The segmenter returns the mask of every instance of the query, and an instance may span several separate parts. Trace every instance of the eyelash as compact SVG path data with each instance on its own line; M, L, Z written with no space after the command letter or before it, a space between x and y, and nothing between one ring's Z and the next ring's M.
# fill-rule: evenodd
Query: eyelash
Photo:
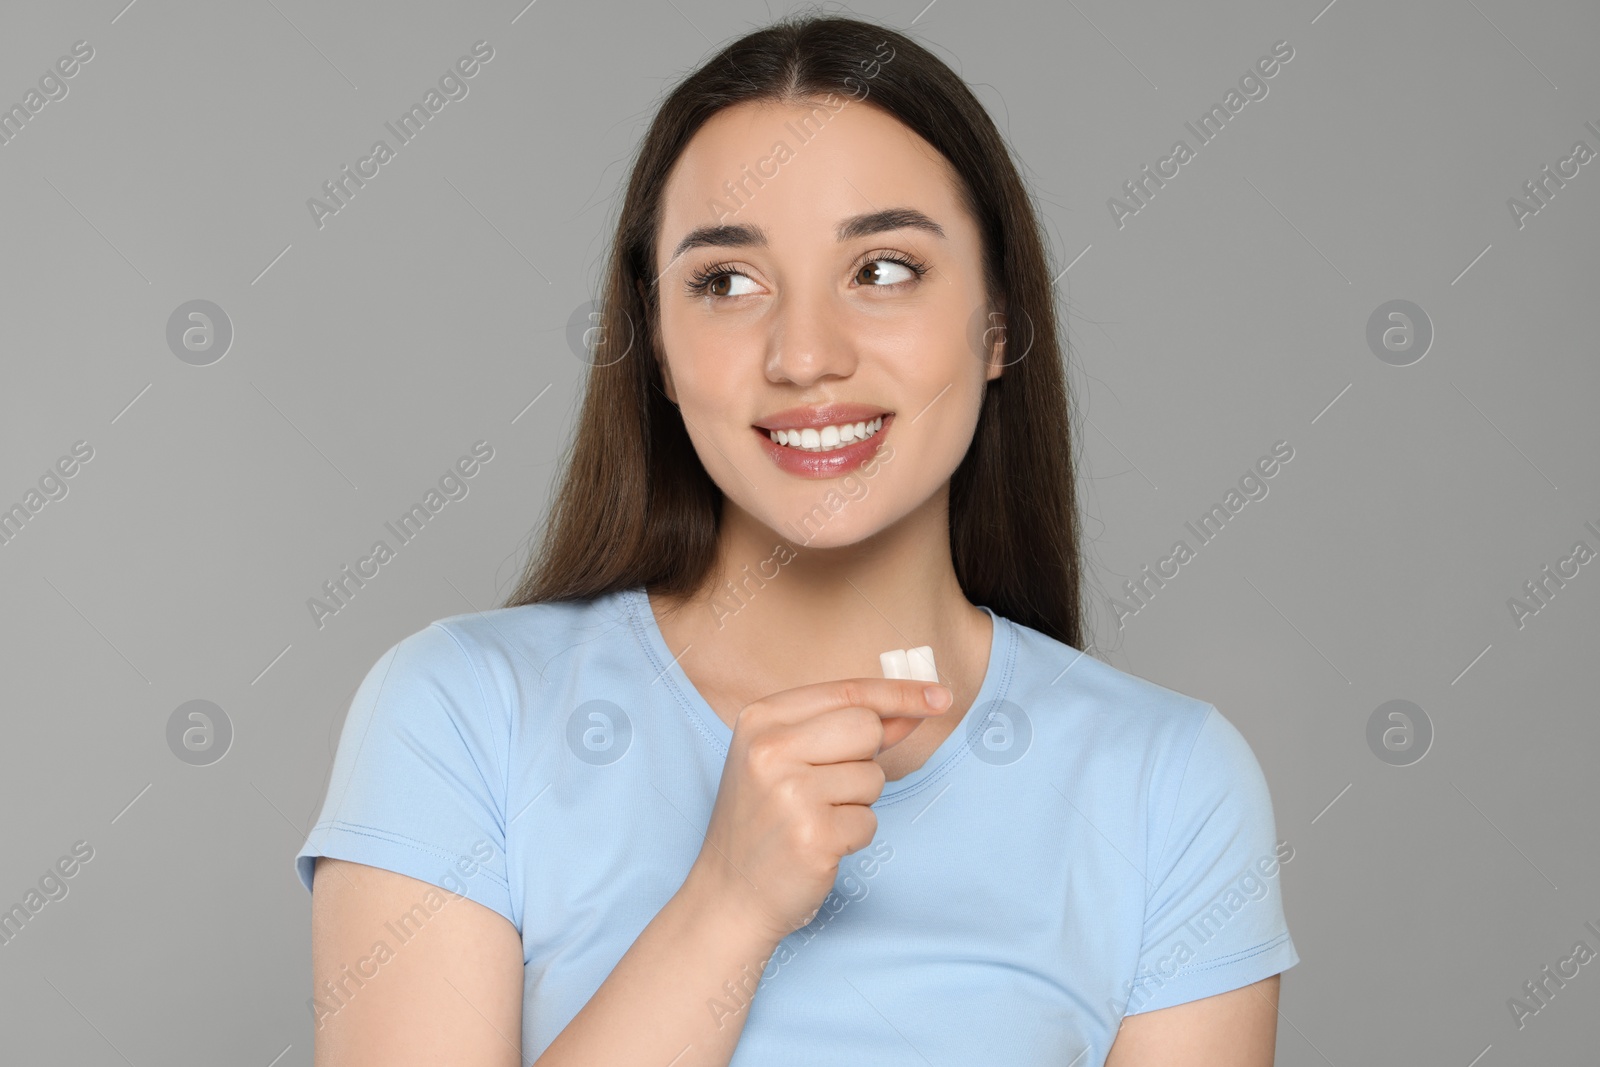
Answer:
M717 263L702 268L686 280L685 288L688 295L698 297L710 295L708 290L711 283L723 275L744 273L731 264ZM929 271L928 266L908 255L896 252L887 252L879 254L873 254L858 265L852 275L868 264L883 261L893 262L906 267L919 279ZM889 285L868 286L868 288L893 288L901 283Z

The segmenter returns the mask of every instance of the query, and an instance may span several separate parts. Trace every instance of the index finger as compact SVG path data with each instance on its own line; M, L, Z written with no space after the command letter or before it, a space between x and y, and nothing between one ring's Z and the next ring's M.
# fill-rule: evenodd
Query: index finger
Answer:
M876 712L884 718L912 716L924 717L940 714L953 704L953 692L946 685L912 679L858 677L811 684L789 692L798 694L800 690L808 690L802 703L812 713L854 707L863 707Z

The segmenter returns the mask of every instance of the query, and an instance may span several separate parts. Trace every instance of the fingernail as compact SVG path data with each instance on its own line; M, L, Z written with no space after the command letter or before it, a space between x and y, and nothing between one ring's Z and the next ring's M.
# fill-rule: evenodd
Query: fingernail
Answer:
M930 706L936 709L944 709L950 707L953 697L950 690L942 686L929 686L924 689L925 698Z

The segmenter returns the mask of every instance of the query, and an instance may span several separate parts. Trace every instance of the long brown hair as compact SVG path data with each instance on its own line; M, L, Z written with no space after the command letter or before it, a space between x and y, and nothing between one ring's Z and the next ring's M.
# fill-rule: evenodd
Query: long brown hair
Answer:
M814 100L830 93L869 98L941 152L961 178L962 198L983 237L985 282L991 306L1004 309L1006 367L987 387L972 442L950 483L950 545L955 573L967 599L1079 649L1084 648L1080 548L1068 400L1046 251L1030 198L996 126L963 81L935 55L894 29L848 18L793 15L734 41L676 86L659 109L636 155L621 209L597 315L598 329L582 407L539 548L505 606L587 599L642 585L677 598L698 592L715 560L722 494L701 465L677 408L666 398L655 353L658 342L655 249L663 188L670 170L695 132L720 109L747 102Z

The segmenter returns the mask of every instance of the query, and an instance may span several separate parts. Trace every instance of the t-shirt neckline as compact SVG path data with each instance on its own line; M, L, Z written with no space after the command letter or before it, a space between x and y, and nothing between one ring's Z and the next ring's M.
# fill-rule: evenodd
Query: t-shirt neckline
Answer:
M897 780L886 782L875 807L886 802L903 799L954 770L979 736L980 719L1003 699L1014 667L1015 639L1011 622L985 605L975 605L991 617L992 626L990 650L983 681L962 722L946 736L920 767ZM698 733L725 761L733 733L677 664L651 608L643 585L622 590L635 632L655 671L651 684L666 684Z

